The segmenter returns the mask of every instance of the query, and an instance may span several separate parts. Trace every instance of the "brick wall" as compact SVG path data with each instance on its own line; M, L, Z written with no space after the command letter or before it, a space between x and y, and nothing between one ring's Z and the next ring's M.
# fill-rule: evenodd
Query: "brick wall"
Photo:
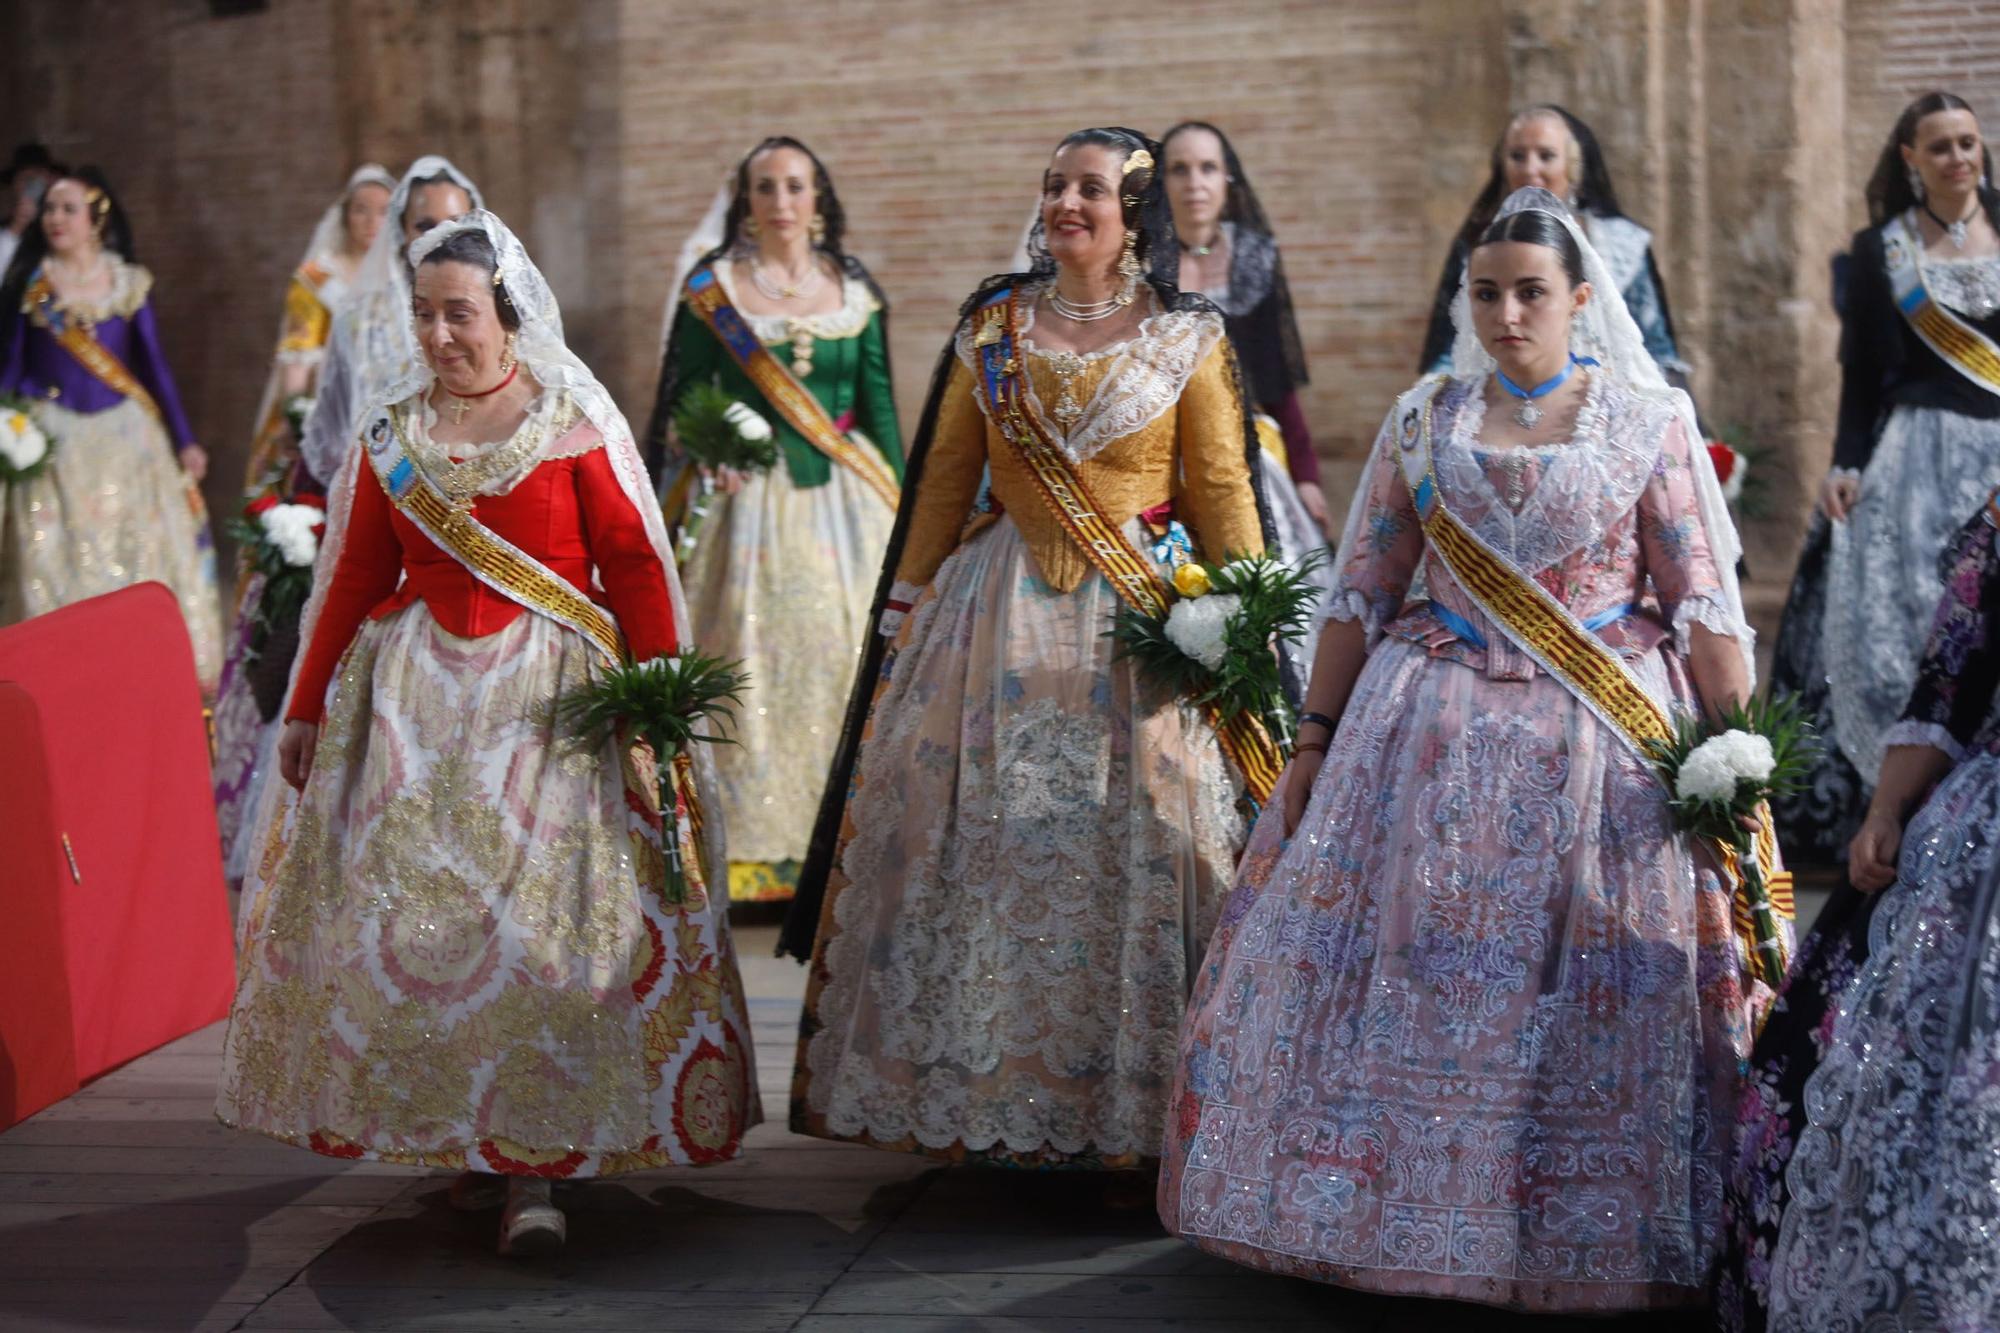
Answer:
M1560 99L1598 128L1629 210L1653 227L1703 403L1776 445L1795 480L1786 512L1752 536L1771 569L1788 562L1805 492L1823 464L1834 389L1824 264L1860 217L1859 186L1896 110L1914 93L1941 84L2000 107L2000 7L1942 0L1381 0L1074 4L1071 0L852 0L813 6L762 0L496 0L452 8L384 0L275 0L264 14L215 20L199 0L16 0L15 40L0 52L0 146L36 134L66 157L102 163L123 192L159 283L162 323L199 432L219 458L210 498L223 502L239 474L285 277L326 199L356 162L444 151L473 172L552 277L574 342L638 418L651 403L662 305L675 251L742 150L766 132L796 133L827 160L851 217L851 244L889 291L899 397L909 426L957 302L1012 251L1050 147L1069 128L1114 121L1156 132L1183 116L1213 119L1232 134L1283 240L1313 376L1305 407L1336 477L1349 476L1390 398L1410 380L1436 271L1510 105Z

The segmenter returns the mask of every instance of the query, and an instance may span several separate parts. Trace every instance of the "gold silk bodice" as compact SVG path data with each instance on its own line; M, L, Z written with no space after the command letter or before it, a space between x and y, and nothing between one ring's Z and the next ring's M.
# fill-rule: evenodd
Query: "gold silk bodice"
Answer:
M1205 560L1262 553L1264 542L1248 467L1234 358L1226 337L1215 336L1166 407L1123 434L1065 440L1065 404L1089 406L1087 420L1098 426L1150 412L1145 396L1173 390L1107 355L1063 359L1022 342L1036 412L1054 440L1068 446L1073 464L1108 521L1117 526L1170 499ZM895 577L904 584L925 585L961 541L985 524L967 522L984 469L990 469L992 496L1014 521L1043 580L1060 592L1072 591L1093 568L1049 507L1031 473L981 408L973 373L962 357L954 363L918 487L912 524ZM1216 320L1220 317L1204 314L1163 318Z

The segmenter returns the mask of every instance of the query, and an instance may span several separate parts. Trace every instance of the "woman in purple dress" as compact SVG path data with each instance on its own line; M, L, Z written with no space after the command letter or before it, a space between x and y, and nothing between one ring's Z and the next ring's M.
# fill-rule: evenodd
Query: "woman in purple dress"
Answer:
M51 455L33 475L6 483L0 526L0 625L11 624L79 600L151 579L165 584L180 602L205 690L212 690L220 665L220 613L207 520L196 484L206 472L207 457L191 431L161 346L150 296L153 276L133 261L129 226L101 173L86 167L48 187L38 227L25 237L0 286L0 392L31 400L34 419L51 442Z

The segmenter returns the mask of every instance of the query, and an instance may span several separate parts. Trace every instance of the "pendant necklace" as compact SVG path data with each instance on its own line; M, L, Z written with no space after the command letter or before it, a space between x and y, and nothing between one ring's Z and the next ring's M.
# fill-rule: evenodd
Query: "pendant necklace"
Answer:
M1521 400L1512 414L1514 421L1525 429L1532 429L1545 414L1535 401L1562 387L1580 364L1595 364L1572 355L1562 371L1532 388L1524 388L1511 379L1504 371L1496 370L1497 379L1505 391Z
M1963 250L1969 237L1969 222L1972 214L1968 213L1966 217L1950 223L1941 217L1925 202L1920 205L1936 224L1944 230L1956 249ZM1975 200L1975 212L1978 205Z
M510 365L506 374L499 383L486 390L467 395L461 395L447 388L446 392L453 401L447 405L454 415L454 425L461 425L475 400L491 396L510 385L518 374L518 361Z

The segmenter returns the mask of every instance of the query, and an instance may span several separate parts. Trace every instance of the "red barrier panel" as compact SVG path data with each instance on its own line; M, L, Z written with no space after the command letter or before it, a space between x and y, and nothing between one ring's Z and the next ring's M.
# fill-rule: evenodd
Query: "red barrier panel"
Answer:
M225 1015L234 989L233 943L212 801L207 741L192 651L178 606L164 585L148 582L54 611L0 631L0 681L12 681L31 697L38 712L53 811L69 841L61 856L60 905L77 1077L86 1080ZM0 865L14 864L11 822Z
M0 1130L77 1090L74 1032L60 906L70 878L61 849L60 823L53 808L54 792L39 714L31 696L18 685L0 681L0 859L0 914L7 926L0 934Z

